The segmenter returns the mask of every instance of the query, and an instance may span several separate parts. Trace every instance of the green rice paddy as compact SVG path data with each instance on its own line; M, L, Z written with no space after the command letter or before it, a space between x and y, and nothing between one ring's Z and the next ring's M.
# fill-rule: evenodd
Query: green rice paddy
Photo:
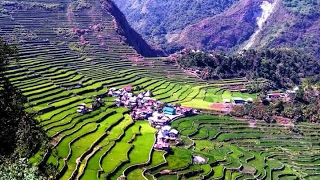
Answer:
M251 129L246 121L237 121L232 118L202 115L180 119L173 122L172 126L180 131L183 144L173 147L169 153L152 150L156 130L145 121L133 122L126 109L113 107L112 98L103 97L107 104L85 115L76 113L77 106L81 103L92 104L94 95L105 95L107 88L131 85L138 92L142 90L152 90L156 98L164 102L203 109L210 109L211 103L221 102L226 98L240 97L253 99L258 95L231 91L224 87L230 84L243 84L245 79L206 82L195 77L189 76L165 58L145 58L140 62L132 62L127 57L139 55L134 49L119 41L116 30L112 23L113 17L107 13L92 15L91 19L104 19L98 22L88 20L86 12L77 11L73 20L78 28L86 28L100 22L105 28L102 32L91 32L84 36L90 43L87 48L91 50L85 53L70 48L71 44L78 43L77 37L70 37L57 34L52 29L60 28L73 29L74 25L68 24L63 11L53 13L49 10L38 8L34 14L23 8L19 10L11 10L12 18L0 15L0 22L5 25L0 27L0 35L13 38L12 41L20 41L18 46L20 54L19 64L12 62L6 74L13 84L29 99L30 110L42 112L37 118L47 135L52 139L49 153L39 152L29 160L36 164L42 163L54 165L58 170L57 179L116 179L120 176L125 176L129 179L281 179L319 179L319 127L307 123L296 126L305 134L294 134L286 127L259 122ZM13 30L18 26L38 34L35 39L20 36ZM205 164L192 164L191 155L198 155L206 159ZM98 34L103 36L104 45L96 44ZM76 86L81 81L82 87L70 88Z

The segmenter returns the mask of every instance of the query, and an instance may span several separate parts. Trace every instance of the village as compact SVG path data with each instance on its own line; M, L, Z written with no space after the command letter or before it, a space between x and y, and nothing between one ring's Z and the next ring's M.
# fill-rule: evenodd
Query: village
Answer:
M170 144L179 144L179 133L177 130L170 127L170 123L174 120L182 117L197 114L197 110L191 108L178 106L169 104L165 104L152 98L152 91L148 90L144 92L141 92L135 95L132 91L133 89L130 85L120 89L110 88L108 92L108 96L112 96L116 98L114 101L117 106L123 106L131 109L130 114L133 120L147 120L153 128L159 129L156 135L157 138L154 147L155 150L163 150L168 151L170 148Z
M119 89L115 88L111 88L106 90L106 95L110 97L115 97L114 102L116 106L121 107L125 107L130 109L130 115L134 121L140 120L144 120L148 121L150 125L158 130L156 136L157 138L154 147L155 150L163 150L168 151L171 145L175 145L179 144L179 134L178 130L170 127L171 122L177 119L182 117L195 115L201 113L196 109L187 107L183 107L179 105L175 104L175 105L163 103L160 101L152 97L152 92L149 90L143 91L136 94L133 93L133 86L126 86ZM271 92L267 94L265 98L269 101L280 100L288 102L294 99L296 92L300 89L296 87L292 90L287 90L283 93L277 92ZM234 97L231 99L223 99L223 108L220 110L223 112L229 112L232 110L232 106L237 106L242 105L253 102L252 98L245 99L238 97ZM100 98L95 97L94 101L88 108L85 103L81 103L78 107L77 112L84 114L91 111L104 105L104 101Z

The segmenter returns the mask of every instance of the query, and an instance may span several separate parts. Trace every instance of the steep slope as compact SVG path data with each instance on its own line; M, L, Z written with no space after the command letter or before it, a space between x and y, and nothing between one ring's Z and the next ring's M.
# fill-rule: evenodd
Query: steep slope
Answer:
M59 37L63 39L68 38L75 40L72 45L71 41L68 46L86 47L88 49L90 45L100 44L100 47L104 49L112 50L111 46L119 44L132 46L138 53L144 56L156 56L162 53L153 49L142 39L140 35L131 28L123 15L111 0L105 0L101 1L93 0L85 0L71 1L63 0L55 1L51 0L47 1L24 0L20 1L13 0L11 1L1 1L1 12L10 16L14 22L15 16L19 17L18 10L29 11L34 11L36 17L32 17L27 13L25 19L32 18L35 20L19 20L17 23L25 27L29 34L35 35L35 38L45 38L50 39L53 37L45 36L52 32L56 34L57 42L59 41ZM41 26L48 31L48 34L37 33L39 30L39 26ZM40 17L46 14L48 15L47 21L53 23L46 23L45 20ZM18 41L21 41L24 37ZM109 46L107 42L110 42Z
M256 28L256 18L260 16L261 14L260 4L262 3L262 0L253 1L249 0L243 0L238 3L230 8L226 11L221 14L217 15L213 17L207 18L195 24L186 27L181 33L178 39L174 43L180 46L200 49L204 48L208 50L215 49L221 49L226 50L231 49L247 40L254 32Z
M253 48L272 48L279 47L296 48L307 52L317 57L320 57L320 45L319 41L320 29L318 24L320 21L320 1L311 2L303 1L277 0L255 1L241 0L241 1L222 13L211 18L205 19L195 24L186 27L182 32L179 37L174 43L179 46L204 49L209 50L215 50L220 49L232 51Z
M314 1L311 3L307 1L282 0L276 8L274 12L266 23L263 29L257 39L254 45L255 48L267 47L271 48L276 47L292 47L300 49L313 55L320 58L320 25L319 27L320 19L320 1Z
M126 16L130 24L146 39L150 42L158 45L165 49L169 50L172 47L168 47L168 43L175 39L176 36L180 34L181 30L187 26L197 22L205 18L213 16L222 12L240 0L214 0L216 1L206 0L196 1L192 0L176 1L168 0L164 1L158 0L115 0L115 2L124 13Z
M274 2L263 1L261 5L262 12L260 17L257 17L257 23L258 27L255 31L254 34L252 34L249 40L245 43L244 48L246 50L252 47L255 42L257 38L257 37L263 29L265 23L268 19L274 12L274 11L277 6L279 2L279 0L275 0Z
M220 1L209 2L205 1L187 1L188 5L172 1L166 1L144 0L140 1L134 0L127 1L119 0L115 0L121 7L133 27L139 32L151 43L155 43L159 45L169 52L188 47L197 49L212 50L226 50L231 52L250 48L268 48L281 47L296 48L307 52L317 57L320 57L320 45L319 40L320 30L319 26L320 8L320 1L294 0L258 0L254 1L250 0Z
M155 49L150 47L142 38L128 23L125 16L124 15L119 9L112 1L108 0L103 2L104 7L108 10L109 13L114 17L118 27L118 33L121 35L126 37L126 42L130 45L134 47L137 51L138 52L145 56L163 55L164 53L163 52L159 50L155 50Z

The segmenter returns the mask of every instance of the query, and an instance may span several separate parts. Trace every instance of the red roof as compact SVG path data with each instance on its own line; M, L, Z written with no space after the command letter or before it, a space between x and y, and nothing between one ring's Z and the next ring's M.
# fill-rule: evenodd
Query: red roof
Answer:
M134 88L131 86L125 86L124 89L127 90L132 90Z
M142 111L148 111L148 109L146 108L141 108Z
M281 93L273 93L269 94L269 95L277 97L280 97L281 95Z

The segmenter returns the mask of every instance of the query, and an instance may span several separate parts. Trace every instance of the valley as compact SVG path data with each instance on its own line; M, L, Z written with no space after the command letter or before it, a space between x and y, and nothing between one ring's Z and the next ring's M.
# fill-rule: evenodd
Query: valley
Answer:
M258 101L260 92L248 92L248 88L268 82L268 77L258 78L254 81L246 76L228 77L227 73L219 78L203 78L194 70L195 66L183 67L165 55L163 51L150 46L129 25L122 14L112 1L106 0L99 1L91 0L68 1L64 0L30 1L26 0L18 1L13 0L0 2L0 36L12 44L16 44L19 52L18 61L10 60L3 75L29 100L25 105L28 112L37 112L36 120L49 139L49 143L44 145L28 159L47 175L49 179L59 179L63 180L80 179L88 180L97 179L221 179L243 180L248 179L316 179L320 178L319 161L320 150L318 132L320 128L317 123L303 122L286 126L280 123L268 123L262 120L233 118L218 105L233 104L224 100L233 101L240 98L245 101ZM154 128L147 119L135 120L132 116L133 106L115 106L116 97L107 95L111 88L119 89L132 86L132 94L138 94L148 90L153 93L153 98L169 107L173 106L191 108L197 111L196 115L177 118L167 125L179 132L178 141L168 141L170 146L169 150L159 150L154 148L159 138L159 133L164 126ZM80 106L93 105L97 103L97 98L105 102L87 113L78 112ZM317 66L306 64L314 59L306 60L299 67L294 60L295 67L308 68L311 73L318 73ZM220 11L232 5L233 1L228 2ZM165 117L164 108L159 111Z

